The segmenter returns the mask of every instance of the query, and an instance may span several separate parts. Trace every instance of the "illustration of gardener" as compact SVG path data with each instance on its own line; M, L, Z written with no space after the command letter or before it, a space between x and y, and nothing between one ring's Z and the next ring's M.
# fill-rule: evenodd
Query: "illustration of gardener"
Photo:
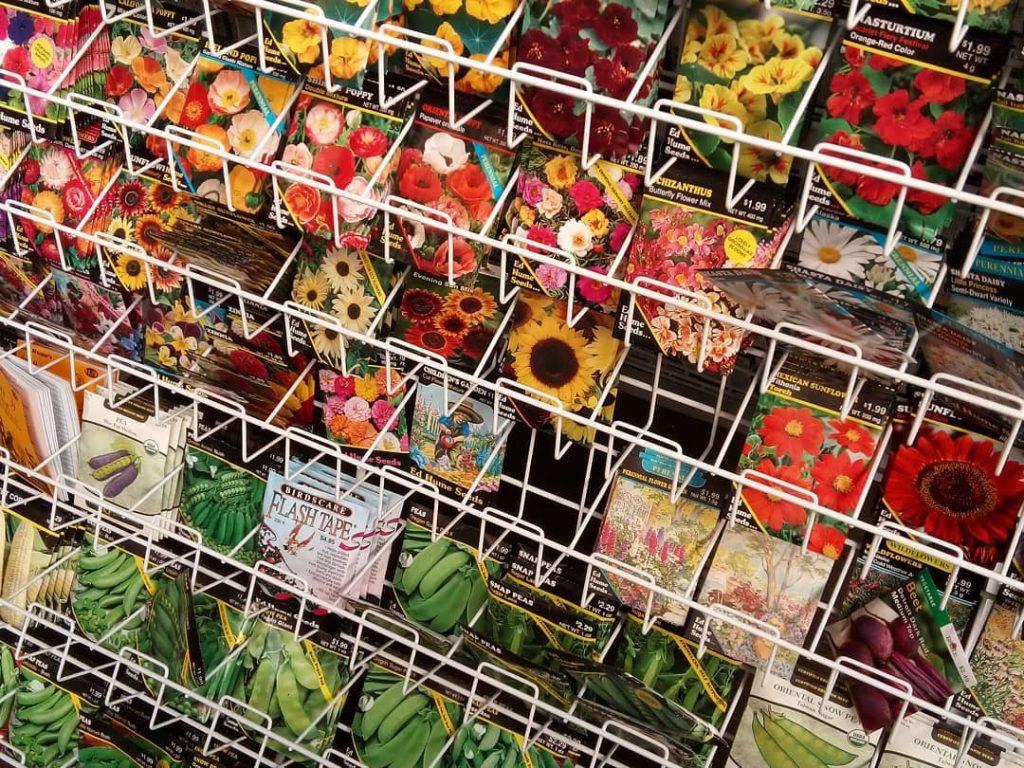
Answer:
M462 403L454 411L450 416L441 416L438 421L438 434L435 440L434 453L434 462L441 468L449 469L456 457L453 452L456 447L467 439L470 434L472 424L483 424L483 419L472 406Z

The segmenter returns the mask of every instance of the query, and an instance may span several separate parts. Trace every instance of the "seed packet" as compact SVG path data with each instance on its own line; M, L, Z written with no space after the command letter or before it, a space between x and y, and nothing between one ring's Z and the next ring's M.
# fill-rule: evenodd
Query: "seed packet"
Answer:
M963 731L958 725L938 720L925 712L917 712L904 718L894 726L878 763L879 768L902 768L909 763L926 768L948 768L956 764L963 738ZM970 746L960 763L965 768L1018 768L1024 763L1020 756L984 736L978 736Z
M314 83L307 83L295 105L281 160L286 163L329 178L336 187L358 197L380 202L390 193L390 168L380 169L386 160L390 165L394 144L405 123L407 102L386 111L360 91L346 90L338 94L327 94ZM302 184L281 180L281 192L283 201L293 219L302 230L317 237L331 239L341 232L347 246L356 247L348 241L366 235L372 219L380 227L376 209L364 203L333 197ZM344 2L334 5L359 8L358 4ZM312 26L301 20L294 20L288 24ZM376 187L370 187L370 180L379 173ZM359 45L377 45L362 41ZM335 203L339 220L335 219Z
M845 692L837 687L828 701L822 701L824 686L818 678L799 674L791 682L758 670L725 765L741 768L762 768L785 756L798 765L845 766L849 768L864 768L871 763L881 735L880 731L865 732Z
M827 625L826 634L837 656L846 656L892 675L910 684L916 697L940 706L955 693L976 683L966 653L945 611L939 607L940 597L928 570L923 570L912 580L856 610L848 617ZM878 692L865 685L853 684L851 688L851 697L863 725L869 732L892 724L898 715L898 707L883 707Z
M19 158L31 141L31 137L27 131L9 127L0 124L0 171L6 172L16 165ZM3 116L0 112L0 122L4 121Z
M457 128L452 127L447 102L430 93L421 102L412 129L404 141L398 164L393 173L392 194L402 199L432 209L435 214L425 214L421 208L410 207L411 211L485 235L496 217L495 207L502 198L516 154L506 146L507 130L504 116L493 110L484 110ZM487 252L481 244L450 236L442 229L392 216L390 235L392 247L405 253L407 259L419 270L434 275L460 278L475 273L482 265ZM471 111L468 107L455 117L460 121Z
M399 410L407 393L407 385L400 382L401 375L392 369L390 386L386 367L361 361L349 376L327 368L320 368L317 373L320 395L322 399L322 422L327 435L331 440L342 445L346 454L355 457L363 457L369 448L375 448L367 460L379 466L404 467L410 450L410 429L405 409Z
M92 158L78 159L74 150L55 141L46 141L38 144L32 144L14 172L21 185L21 201L51 214L56 224L71 227L82 225L85 215L95 203L98 196L118 170L117 161ZM97 266L96 249L88 241L55 231L49 224L40 224L14 214L16 236L24 238L44 264L61 264L61 251L66 263L73 269L87 274Z
M827 556L811 551L803 552L799 545L770 536L758 530L738 524L724 530L699 593L699 602L710 605L721 604L778 629L781 638L799 645L803 643L809 631L835 562ZM716 620L707 630L709 647L737 661L764 669L773 649L772 641L752 635L740 626ZM770 672L784 678L790 677L796 660L796 655L779 649ZM699 641L706 619L705 615L694 613L687 631L688 638Z
M377 43L346 34L335 29L327 29L328 59L324 61L323 42L324 28L317 24L272 11L262 13L262 42L268 67L285 77L308 76L310 81L324 82L324 68L329 69L333 85L357 89L362 87L367 71L374 66L380 53ZM328 4L322 9L327 20L356 25L366 10L365 4L344 0ZM379 24L389 21L401 11L401 4L392 0L383 0L377 5L374 15L360 26L365 29L376 29Z
M595 4L571 0L552 2L532 0L526 4L517 56L517 61L585 79L595 93L646 105L653 101L656 82L660 74L660 62L645 68L667 25L669 4L663 0L617 3L601 1ZM585 104L549 90L521 86L516 93L532 133L559 144L579 148L583 146ZM638 151L649 126L646 120L611 108L594 106L590 127L589 150L609 159Z
M26 768L47 768L54 765L77 764L78 736L80 711L85 705L78 694L21 665L17 667L17 692L12 705L7 739L12 746L23 751ZM13 662L8 662L10 672L14 667ZM9 653L6 647L1 652Z
M509 307L500 305L498 280L490 275L481 273L454 287L441 277L414 270L405 281L392 336L443 358L452 366L462 371L474 371L484 362L486 352L501 352L491 345Z
M567 321L567 303L521 289L518 298L502 370L504 375L527 387L555 398L570 412L608 423L613 417L616 382L609 382L621 353L622 345L612 334L613 321L608 315L589 311L570 328ZM566 436L577 442L590 443L594 438L594 429L579 426L575 421L562 420L514 399L511 403L516 417L532 428L561 429ZM599 404L598 399L606 388L609 392Z
M40 342L34 342L30 348L18 349L15 356L28 361L30 353L33 365L46 368L46 371L62 379L71 385L79 419L84 401L84 391L98 391L105 374L103 370L92 362L76 357L72 363L65 351Z
M997 188L1020 189L1024 180L1024 148L1018 145L1007 148L998 139L988 149L978 191L983 195L990 196ZM1024 218L991 210L978 251L979 257L989 257L995 259L1021 259L1024 255ZM1003 194L997 199L1014 204L1019 204L1021 199ZM972 265L972 271L978 271L978 263ZM1017 132L1014 136L1024 136L1024 132ZM975 215L982 215L979 209Z
M1010 31L1010 27L1015 15L1017 4L1012 0L996 0L992 2L983 2L971 0L964 24L973 29L988 30L1004 34ZM950 4L936 2L932 0L914 0L908 3L896 2L889 0L869 0L880 7L896 9L904 14L908 13L922 17L938 19L949 22L957 20L960 4L957 2Z
M468 502L476 506L485 506L498 489L501 479L505 447L498 444L499 436L507 431L508 421L500 416L494 417L494 402L470 396L463 400L463 388L454 379L448 382L447 391L443 380L431 368L421 370L410 426L410 473L426 480L447 495L461 500L469 494Z
M845 515L859 515L866 485L872 478L873 461L882 433L892 416L895 392L878 380L865 379L846 418L841 417L848 379L839 372L816 367L814 358L797 353L787 359L773 377L767 389L758 399L736 472L757 471L747 479L771 486L773 480L786 484L777 487L808 502L812 492L820 505ZM802 505L752 487L740 487L741 513L752 525L785 540L801 544L807 534L808 514ZM810 550L838 560L846 545L845 525L840 519L818 517L809 531L808 546ZM809 492L801 495L793 486Z
M521 247L530 247L524 240L538 243L544 247L537 250L544 255L570 259L572 263L603 275L620 262L629 234L637 221L644 176L636 168L600 160L587 171L582 171L579 153L529 140L520 148L516 194L506 209L504 227L518 239L511 241ZM569 274L561 267L533 263L521 257L509 256L506 274L511 283L562 300L568 300L571 291ZM606 285L598 278L576 278L573 298L588 307L611 313L618 307L618 291Z
M5 602L0 608L0 617L9 627L22 628L26 619L23 609L36 603L55 611L66 612L75 572L74 554L80 547L80 539L66 532L54 533L39 524L28 509L3 511L0 523L0 536L5 544L6 557L0 577L0 598Z
M371 663L362 683L352 724L350 742L344 747L344 753L363 762L378 754L381 759L403 757L428 765L443 759L443 750L461 722L466 695L456 687L447 685L437 676L426 676L411 696L406 694L406 671L401 665L379 654ZM413 722L415 740L411 738L395 740L399 728L395 722ZM399 715L388 717L399 708L412 713L408 721L399 721Z
M632 570L649 575L657 585L679 594L684 593L698 575L699 568L717 535L725 488L719 479L698 471L676 501L672 500L674 475L679 472L679 482L684 482L689 471L667 456L650 448L638 448L632 452L622 465L608 492L608 500L594 552L616 559ZM685 621L687 610L685 606L646 589L635 581L620 578L611 570L606 575L620 600L634 612L642 616L646 614L648 598L652 598L651 614L680 625Z
M640 222L629 253L626 280L673 297L673 292L649 283L654 280L707 298L713 311L739 316L742 308L713 287L699 269L764 270L774 265L791 224L788 202L779 194L764 186L753 187L744 205L731 212L726 205L726 176L712 171L691 168L683 175L662 175L648 191L642 205ZM717 373L727 374L733 368L738 352L750 341L744 331L647 298L637 298L631 316L629 296L622 296L616 333L622 337L631 321L631 338L672 357L682 357ZM685 300L705 307L703 303L686 295ZM704 333L708 334L706 349L701 350Z
M753 0L702 0L691 7L676 76L674 100L738 118L745 132L757 137L794 144L800 140L804 114L796 114L819 65L831 32L836 8L829 2L789 2L767 6ZM729 173L733 150L732 143L708 134L670 127L665 153ZM785 186L789 178L793 158L741 144L737 171L741 176ZM702 119L713 125L732 128L731 124L707 115Z
M201 54L186 91L178 120L174 124L205 137L201 141L218 143L224 150L251 159L269 163L275 157L289 122L288 112L297 86L288 80L260 73L239 63ZM224 182L224 160L203 149L172 143L175 160L185 185L191 193L227 208L227 189ZM231 203L243 218L261 211L268 198L268 180L265 175L242 165L229 163L228 176L231 183Z
M114 353L130 359L139 360L142 352L141 311L137 309L128 312L124 295L119 291L106 288L81 276L52 267L50 271L55 294L61 306L67 329L73 331L73 337L78 345L87 348L94 348L97 353L107 355Z
M955 184L989 104L991 80L1005 61L1003 44L1000 37L972 28L953 54L948 51L949 28L942 22L924 18L908 18L887 9L874 9L848 34L841 48L842 57L829 85L826 109L829 116L820 123L820 140L907 163L914 177L948 185ZM819 166L814 180L815 198L831 208L880 229L887 229L894 213L900 186L853 172ZM909 189L899 223L902 232L941 249L954 217L955 203L942 196Z
M830 213L826 215L816 215L803 235L797 257L797 263L808 270L908 300L924 302L930 297L943 262L943 254L907 236L902 236L899 243L888 256L884 255L885 236L882 232Z
M38 292L33 300L28 298L38 286L40 281L46 275L38 274L44 271L34 264L31 259L20 258L0 247L0 309L9 316L27 301L23 311L47 320L50 313L46 305L46 294L52 295L45 285L40 291L45 295L40 297ZM55 306L53 314L57 314Z
M384 320L384 306L392 280L393 265L373 256L368 250L345 246L336 249L331 241L309 237L300 247L292 290L292 299L298 304L333 318L347 331L374 337ZM305 333L300 335L299 342L310 345L320 360L333 367L357 364L364 345L320 324L303 322Z
M130 711L121 705L91 712L87 710L82 710L77 744L79 764L85 766L129 765L150 766L161 768L183 768L191 757L191 746L184 730L172 723L156 732L150 729L147 715L137 711Z
M155 582L143 631L142 647L147 648L147 654L165 667L155 665L151 668L158 674L167 673L173 681L191 690L201 687L206 682L206 670L200 644L187 573L180 573L174 578L160 577ZM189 698L175 692L167 692L165 701L171 707L189 712L191 707ZM144 677L145 685L152 690L156 687L148 677Z
M613 664L672 702L718 729L723 725L731 700L741 692L747 674L742 666L720 654L707 650L701 658L697 657L697 645L686 638L681 630L658 619L644 634L642 618L627 614L620 641L616 642Z

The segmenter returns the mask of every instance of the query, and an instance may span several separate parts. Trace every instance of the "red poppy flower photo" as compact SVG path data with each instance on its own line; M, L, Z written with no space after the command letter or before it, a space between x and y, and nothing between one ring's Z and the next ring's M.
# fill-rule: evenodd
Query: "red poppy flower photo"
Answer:
M968 559L991 567L1003 556L1016 527L1021 506L1024 501L1024 465L1012 460L1007 462L1000 474L996 474L1001 446L987 439L967 433L960 434L925 425L912 446L901 445L893 457L883 491L884 502L901 523L963 548Z

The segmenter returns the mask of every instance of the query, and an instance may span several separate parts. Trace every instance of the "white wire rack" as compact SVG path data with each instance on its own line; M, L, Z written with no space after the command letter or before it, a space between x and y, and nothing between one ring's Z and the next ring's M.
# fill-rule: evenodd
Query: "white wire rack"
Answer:
M643 631L651 629L654 598L664 598L705 615L704 637L712 621L731 624L782 649L814 661L830 671L829 691L841 673L887 692L908 705L965 727L965 744L980 734L1007 741L1006 728L987 720L976 722L915 697L901 680L826 657L817 651L828 610L813 630L810 651L783 640L775 630L724 606L700 604L691 589L675 594L624 563L577 550L589 523L601 517L601 499L630 451L650 446L676 462L671 494L677 499L697 470L792 501L809 510L809 525L824 516L869 537L865 573L884 542L895 543L947 564L951 571L943 605L959 572L970 572L995 584L1024 588L1012 571L1010 555L994 569L976 565L957 550L891 523L876 526L859 518L884 450L879 449L857 508L844 515L751 470L736 473L723 464L744 412L770 379L778 346L806 351L847 366L851 371L842 411L851 407L861 376L870 375L923 392L908 440L913 440L934 395L957 400L1006 419L1014 436L1024 420L1024 399L943 374L926 378L868 360L856 344L784 324L770 328L716 312L697 297L653 281L637 284L587 271L567 252L527 249L512 236L496 237L493 218L479 233L461 228L400 197L356 198L327 179L278 161L269 164L230 153L194 131L157 127L160 110L146 123L128 118L117 106L75 94L59 96L60 85L72 70L77 56L49 91L32 88L16 73L0 69L0 85L68 110L73 145L80 158L102 150L124 156L125 169L134 175L152 169L158 160L138 166L127 137L133 130L168 141L166 162L176 187L172 146L193 148L268 175L279 211L281 182L304 184L329 197L336 212L340 201L358 201L382 212L386 233L395 215L534 264L563 267L573 278L599 279L628 294L631 315L637 298L651 299L748 332L768 343L768 352L733 414L724 412L725 379L713 404L673 390L666 384L661 356L646 378L630 380L650 394L647 418L643 425L597 419L601 404L590 413L571 413L559 401L492 373L498 362L493 344L473 372L459 371L440 358L403 342L350 332L328 315L269 297L288 271L295 252L264 295L243 290L239 284L191 266L157 261L134 243L84 231L91 211L76 228L57 223L48 212L10 199L0 204L11 225L23 219L90 242L97 248L99 269L106 270L104 252L134 255L147 266L147 289L153 299L155 268L182 275L193 308L198 287L220 291L237 306L246 339L279 322L290 357L299 351L291 320L322 328L378 351L412 396L416 374L426 366L436 369L446 390L457 387L466 396L491 399L497 415L501 402L514 401L549 414L555 429L554 459L561 460L572 445L562 434L566 422L594 430L599 439L587 450L581 489L573 498L553 493L534 480L546 470L536 431L531 432L523 471L502 480L520 491L516 511L478 510L467 504L490 461L461 500L448 498L406 472L372 464L369 451L351 458L334 445L305 431L271 423L292 392L285 393L266 419L255 418L241 405L202 387L168 383L151 370L124 358L97 354L105 339L84 350L64 334L21 317L32 296L0 321L19 341L6 355L43 343L61 350L64 359L90 361L104 371L98 382L75 382L75 388L129 381L159 405L162 391L191 403L193 432L199 442L222 429L237 430L247 461L276 446L290 456L297 449L336 466L339 496L342 471L401 489L403 501L415 492L431 498L435 511L479 519L480 529L535 542L538 586L561 564L570 560L588 572L599 568L648 592ZM377 0L354 26L326 19L314 4L237 0L251 10L258 30L267 11L322 25L323 60L327 60L327 30L446 61L450 125L461 124L454 72L460 67L504 78L512 87L507 112L508 145L515 148L526 136L516 132L516 88L547 89L583 101L587 126L597 105L626 111L651 121L644 176L650 184L669 169L672 160L655 169L657 128L673 126L734 142L728 190L729 207L740 205L751 184L736 176L740 146L792 156L811 172L815 164L852 171L895 184L902 189L885 247L899 243L898 220L908 189L950 197L975 216L974 243L961 273L968 274L991 211L1024 217L1018 194L1001 188L985 196L966 190L967 172L950 188L912 177L908 169L878 167L870 155L846 153L821 145L809 149L747 135L735 118L664 99L650 107L597 94L586 82L525 64L504 68L493 61L523 12L520 5L492 54L479 61L456 55L448 42L385 25L376 31L364 28ZM268 563L248 565L208 548L199 532L179 523L158 531L132 509L125 512L52 467L69 443L35 467L21 467L3 455L0 506L48 503L51 529L122 519L126 534L143 545L147 571L173 567L188 570L193 586L229 583L246 596L245 613L260 612L253 599L259 581L275 581ZM620 750L668 765L667 755L622 722L598 727L520 691L483 666L473 669L424 642L417 628L379 610L321 603L303 587L292 587L301 609L322 608L352 621L352 672L360 672L374 657L392 656L408 664L407 688L454 670L473 680L466 699L480 699L481 691L523 704L506 708L534 737L554 722L567 722L591 735L590 766L619 764ZM186 716L166 711L161 702L172 693L191 698L215 713L209 723L190 723L205 734L204 753L226 745L217 724L240 717L229 701L207 701L153 670L152 661L126 651L116 655L78 633L70 620L40 605L28 606L18 646L56 655L66 676L82 672L72 649L84 646L108 659L107 703L132 701L149 710L155 730ZM677 440L656 430L656 413L669 400L705 413L711 425L707 445L699 455L688 455ZM556 541L523 518L530 495L540 496L576 515L575 533L567 543ZM157 38L169 33L156 27L153 0L124 11L100 2L103 21L82 51L110 24L125 17L142 21ZM390 106L423 90L422 81L396 94L382 55L377 68L377 102ZM198 25L210 51L226 51L254 40L233 41L224 49L214 38L216 8L202 0L202 13L181 26ZM89 149L80 142L79 119L101 120L120 138ZM350 580L353 585L400 541L402 524L396 524L383 548ZM235 745L257 764L267 764L268 729L256 727L258 749ZM805 184L798 200L797 231L807 227L815 210ZM320 765L335 766L353 762L335 751L322 758L295 744L294 751ZM963 39L966 2L950 32L951 50ZM224 560L225 573L203 573L202 556ZM581 163L586 169L599 159L584 137ZM983 142L987 117L964 167L973 166ZM142 691L125 681L126 672L150 681L152 691ZM519 289L507 285L502 269L501 301L511 303ZM66 640L56 645L40 640L38 628L58 633ZM35 141L41 140L42 128L27 113L26 126ZM829 612L835 606L842 577L824 601ZM840 567L848 575L854 559L850 542ZM25 483L27 477L50 484L46 494ZM621 370L631 345L628 336L614 372ZM838 22L827 56L834 51L844 25ZM870 6L853 4L848 25ZM257 33L259 66L266 71L265 51ZM792 122L798 123L812 101L805 98ZM111 327L116 329L138 305L136 300ZM175 83L164 103L188 80L188 72ZM1009 552L1015 551L1023 529L1018 523ZM87 505L71 506L66 498L89 498ZM725 524L734 525L738 495ZM508 439L507 425L490 459ZM666 36L644 71L663 53ZM231 208L230 178L225 174L226 200ZM671 19L677 25L685 9L677 8ZM599 401L610 396L613 374ZM725 722L711 733L727 730L733 710ZM1012 437L1004 444L1003 461L1012 447ZM706 337L697 359L706 357Z

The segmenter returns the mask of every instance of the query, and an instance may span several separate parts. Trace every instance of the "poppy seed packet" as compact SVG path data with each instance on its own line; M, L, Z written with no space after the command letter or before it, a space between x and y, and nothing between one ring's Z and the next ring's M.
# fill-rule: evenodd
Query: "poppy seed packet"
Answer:
M640 78L666 27L669 7L667 0L527 0L516 61L585 79L596 93L647 105L653 101L661 65L656 62L645 79ZM585 104L565 95L526 86L516 90L525 128L547 140L574 148L582 148L584 138ZM589 150L606 158L617 158L634 153L640 148L649 126L645 119L608 107L594 106L590 129Z
M712 310L739 317L744 314L739 305L711 284L700 271L715 269L734 271L770 268L781 256L780 249L791 224L789 204L781 194L763 184L750 189L746 204L730 212L726 205L727 177L715 171L695 168L684 173L674 168L646 191L640 211L640 220L629 251L625 280L675 298L673 291L655 284L660 283L706 297ZM629 296L621 297L615 335L622 338L631 323L631 339L671 357L677 357L723 375L732 370L738 354L749 341L746 331L652 299L638 297L630 314ZM681 299L704 307L700 300L685 295ZM707 345L702 343L706 331Z
M699 0L691 6L676 76L674 100L737 118L746 132L757 137L794 144L800 139L804 116L796 111L812 81L833 28L834 3L830 2L772 3L770 7L757 0ZM668 130L666 154L727 172L731 169L732 143L711 135L673 127ZM738 173L747 178L782 185L787 184L793 158L742 144L739 152ZM712 125L732 128L731 124L709 115L702 118Z
M600 160L588 171L582 170L579 153L528 140L519 152L516 196L510 200L505 216L506 231L515 237L511 244L530 249L533 242L540 244L539 253L568 261L603 276L622 255L631 231L638 221L644 175L636 168ZM567 271L557 266L532 262L519 256L508 255L506 274L510 284L568 301L570 277ZM596 278L576 277L574 300L594 309L614 314L619 304L619 292Z
M912 177L948 185L956 183L990 103L992 81L1005 61L1003 39L973 28L954 53L948 52L948 28L940 21L902 16L887 10L873 9L858 26L848 32L825 101L826 116L819 126L819 141L878 155L877 166L895 170L879 162L886 157L909 165ZM818 165L814 180L815 200L858 220L886 231L893 217L900 188L897 184L855 172ZM955 204L945 196L909 189L899 223L902 231L941 250L955 214Z

